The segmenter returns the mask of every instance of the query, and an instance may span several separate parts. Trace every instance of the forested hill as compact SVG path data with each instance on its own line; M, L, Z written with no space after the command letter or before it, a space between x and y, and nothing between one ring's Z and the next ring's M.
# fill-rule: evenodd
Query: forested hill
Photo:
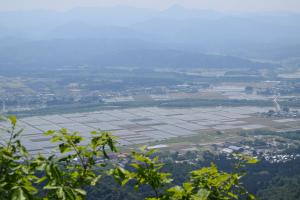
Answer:
M213 55L200 53L187 50L176 49L156 44L149 43L136 40L128 40L74 39L45 40L11 39L2 39L0 42L0 66L2 69L9 68L24 68L29 67L33 68L54 67L60 67L64 65L87 65L100 67L111 66L123 66L149 68L166 67L189 68L200 68L204 67L215 68L254 68L273 67L277 65L267 63L255 62L242 58L231 56Z

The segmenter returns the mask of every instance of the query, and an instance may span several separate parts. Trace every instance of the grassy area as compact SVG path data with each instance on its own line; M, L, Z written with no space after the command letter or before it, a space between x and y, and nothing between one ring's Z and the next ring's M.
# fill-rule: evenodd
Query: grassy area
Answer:
M183 137L177 137L168 139L163 141L157 142L148 143L148 145L166 144L169 147L166 149L174 149L178 148L178 146L182 147L186 147L194 145L196 145L198 150L207 150L207 147L212 145L213 144L217 144L222 143L227 141L238 140L242 139L243 137L238 134L238 132L226 132L222 133L217 131L211 130L207 130L209 131L203 131L199 132L199 134L191 136ZM138 145L133 146L136 147L140 145ZM181 149L176 149L179 150Z

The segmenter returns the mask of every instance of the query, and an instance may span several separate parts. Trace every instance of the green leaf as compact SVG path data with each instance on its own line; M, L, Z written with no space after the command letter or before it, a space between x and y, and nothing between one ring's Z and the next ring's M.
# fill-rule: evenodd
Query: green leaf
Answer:
M61 188L60 186L54 186L46 185L44 188L44 189L49 190L55 190Z
M95 186L98 181L99 181L102 176L100 175L97 176L93 179L92 180L90 185Z
M76 192L83 196L86 196L86 191L82 189L75 189Z
M255 158L254 158L247 160L247 164L255 164L259 161Z
M44 132L44 135L49 136L49 135L53 135L56 131L52 130L47 130L49 131Z
M209 191L205 189L201 189L197 192L197 196L202 200L207 200L210 194L210 191Z
M254 195L250 194L247 196L247 200L255 200L256 198Z
M8 118L10 122L13 126L16 126L17 120L16 116L12 116L14 115L8 117Z
M61 153L69 152L70 150L70 145L64 143L60 143L62 144L59 144L59 149Z
M193 189L192 184L187 182L188 183L183 183L183 187L187 192L191 192Z
M48 177L44 176L40 178L36 181L36 183L40 183L45 181L47 178Z
M27 200L28 198L28 197L25 193L21 187L19 187L13 190L11 200Z

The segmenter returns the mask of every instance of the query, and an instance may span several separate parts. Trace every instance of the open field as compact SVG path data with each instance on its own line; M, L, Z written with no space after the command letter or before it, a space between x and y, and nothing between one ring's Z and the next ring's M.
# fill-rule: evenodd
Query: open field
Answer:
M235 132L239 130L243 130L260 129L264 128L279 131L282 129L300 129L300 119L280 119L258 118L254 113L267 111L270 108L252 107L218 107L196 108L169 108L149 107L135 108L94 112L54 115L38 116L23 118L19 120L19 128L24 128L22 139L24 144L30 151L48 153L52 150L53 145L49 141L49 137L43 135L43 132L50 130L57 130L61 128L66 128L71 131L77 131L83 136L87 138L91 135L88 132L99 129L107 131L111 131L114 135L119 137L119 142L121 146L126 146L149 143L153 144L164 141L189 141L189 139L200 138L198 143L211 143L219 141L216 132L221 131L223 137L230 132ZM0 126L6 126L3 122Z

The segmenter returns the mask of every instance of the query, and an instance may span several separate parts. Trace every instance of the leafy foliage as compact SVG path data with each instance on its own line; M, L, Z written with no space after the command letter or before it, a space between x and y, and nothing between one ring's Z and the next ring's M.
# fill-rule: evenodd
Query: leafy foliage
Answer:
M160 189L164 187L168 183L172 182L171 175L170 173L166 173L160 171L164 164L159 162L159 157L157 156L151 158L155 152L153 149L149 151L146 150L146 146L141 149L141 153L132 152L132 156L133 160L131 164L133 171L124 171L126 176L120 176L116 177L118 181L123 185L127 183L128 181L132 180L136 181L134 189L137 190L143 185L149 185L155 194L155 198L158 198L160 195ZM117 174L119 171L117 168ZM151 199L153 198L148 198Z
M8 117L12 127L4 131L9 135L9 139L4 141L0 148L1 176L0 181L0 195L1 199L67 199L72 199L77 200L82 199L86 196L86 192L83 188L89 185L94 186L101 179L101 174L105 173L103 170L108 164L109 157L107 151L116 152L115 139L109 132L97 131L92 132L92 138L88 144L82 145L84 138L80 136L78 132L70 133L65 128L58 131L49 131L44 134L52 137L51 141L58 144L58 149L56 153L46 158L42 154L34 157L28 153L25 147L21 144L20 137L22 130L16 130L16 125L17 121L15 117ZM43 191L37 191L42 186Z
M205 200L218 199L222 200L243 198L254 199L254 196L249 194L238 180L246 174L243 172L238 172L232 173L220 172L214 164L209 167L196 170L191 172L189 181L183 183L182 186L171 186L172 181L172 175L162 170L164 165L159 159L154 150L148 150L144 147L138 152L132 152L130 166L127 170L117 164L119 162L111 162L109 155L110 152L117 153L116 138L108 132L102 131L95 131L91 132L91 139L87 141L77 132L70 132L66 129L62 129L58 131L49 130L44 134L51 137L51 142L55 143L57 147L56 152L47 157L40 154L36 156L31 155L22 144L20 139L22 131L17 129L17 118L13 116L6 119L11 123L11 128L3 128L2 131L5 135L0 145L0 200L17 200L38 199L49 200L53 199L68 200L79 200L86 199L87 194L86 187L95 187L103 176L112 176L122 187L130 182L134 184L134 189L138 191L141 187L148 186L154 192L145 199L152 200ZM251 158L245 157L239 157L240 162L238 168L242 167L244 163L255 163L256 161Z
M8 139L3 139L0 149L0 194L1 199L6 200L10 199L14 200L21 199L31 199L32 195L37 194L37 189L33 186L33 182L37 180L37 179L31 166L29 160L29 155L25 147L21 143L19 137L22 131L23 130L16 131L16 124L17 122L16 117L13 116L8 118L11 124L11 128L6 130L6 134L8 135Z
M256 199L253 195L249 194L239 181L245 174L241 172L232 173L220 172L214 164L211 164L211 167L207 167L192 171L190 174L190 179L188 182L184 182L182 186L174 186L168 189L161 191L166 185L172 182L171 175L170 173L161 172L163 164L159 162L159 158L155 156L151 158L155 152L154 150L146 151L144 147L141 153L133 152L133 162L131 165L135 169L131 172L125 172L129 175L121 182L126 183L130 180L136 180L135 189L137 189L142 185L149 185L155 193L155 195L146 199L151 200L213 200L217 199L220 200L241 199L239 198ZM237 163L240 166L244 166L244 162L253 164L257 162L257 160L247 156L237 155L236 156L243 159Z

